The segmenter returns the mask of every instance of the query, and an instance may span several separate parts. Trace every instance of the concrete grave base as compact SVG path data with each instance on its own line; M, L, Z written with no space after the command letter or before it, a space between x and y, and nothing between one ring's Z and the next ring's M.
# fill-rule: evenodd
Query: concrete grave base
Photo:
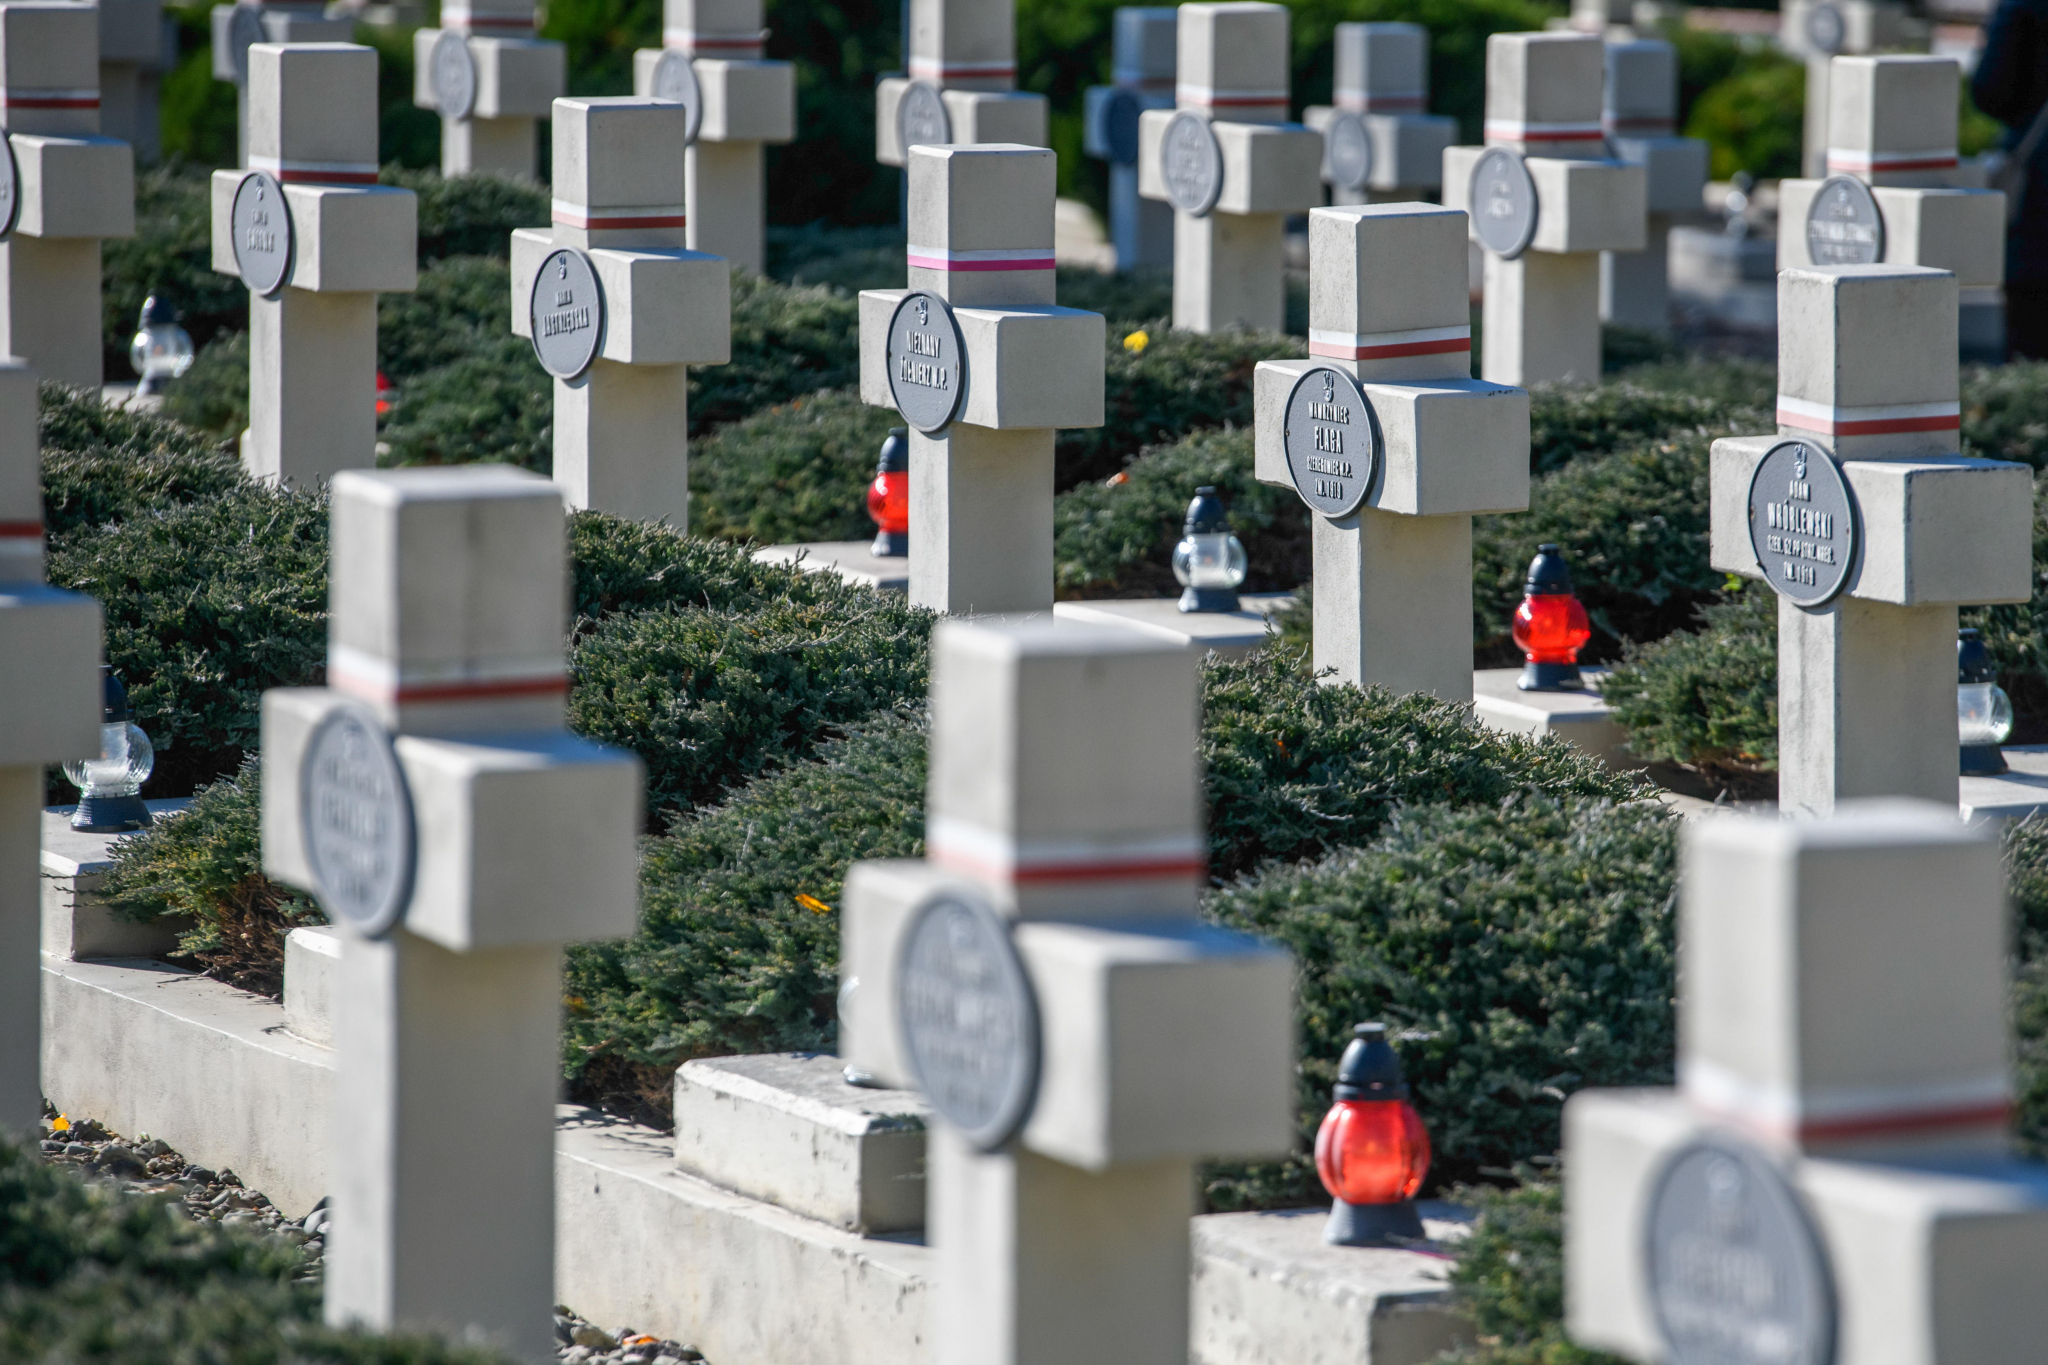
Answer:
M1646 763L1626 750L1626 732L1615 721L1599 690L1610 670L1589 666L1582 670L1586 685L1582 690L1558 692L1525 692L1516 687L1521 668L1475 670L1473 677L1474 711L1479 720L1493 729L1539 738L1552 734L1583 749L1614 768L1640 768Z
M1273 639L1269 619L1293 604L1292 594L1241 594L1238 612L1180 612L1177 598L1072 601L1056 603L1052 611L1055 621L1122 626L1231 658L1241 657Z
M791 564L807 572L833 572L850 582L889 591L908 592L910 557L881 557L871 553L871 540L820 542L768 546L754 551L752 557L757 562L768 564Z
M112 847L123 835L87 833L73 829L69 823L76 806L47 807L42 813L41 852L42 951L64 958L156 957L173 951L186 920L136 921L116 916L97 894L105 875L113 864ZM187 808L189 798L145 801L152 815L159 820Z

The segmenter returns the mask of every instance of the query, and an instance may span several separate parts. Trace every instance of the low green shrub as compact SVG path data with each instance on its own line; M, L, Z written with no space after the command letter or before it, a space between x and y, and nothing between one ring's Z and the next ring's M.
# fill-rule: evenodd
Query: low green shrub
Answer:
M866 539L876 532L864 501L884 439L903 419L891 410L862 403L855 389L832 389L758 412L711 433L691 450L691 530L706 537L766 544Z
M1614 377L1616 382L1669 394L1689 395L1768 415L1775 403L1776 367L1771 362L1753 359L1691 355L1644 364L1624 370Z
M166 389L162 411L166 417L222 439L235 439L248 423L249 336L245 329L219 334L213 341L200 347L190 370Z
M435 465L488 462L513 464L545 475L552 471L553 380L536 362L528 341L507 331L495 336L478 336L472 353L417 377L395 378L397 400L379 435L386 450L379 463L389 466Z
M775 404L786 403L819 390L857 384L859 363L858 300L823 286L792 286L737 269L732 276L731 360L727 365L691 368L690 429L700 434Z
M1596 386L1540 386L1531 393L1531 474L1547 474L1587 457L1605 455L1627 446L1688 433L1722 436L1768 429L1767 407L1737 401L1722 393L1689 393L1625 380ZM1657 374L1655 368L1635 374Z
M509 334L510 275L507 261L483 255L460 255L436 262L420 270L416 291L379 295L377 367L396 383L487 349Z
M422 268L445 258L468 256L508 259L511 231L520 228L547 228L551 221L551 203L548 188L535 180L478 173L445 178L433 169L411 169L398 164L386 164L379 173L381 183L411 190L417 195L418 233L418 259Z
M1623 1365L1617 1357L1579 1347L1564 1332L1563 1196L1559 1181L1527 1167L1518 1170L1519 1183L1512 1187L1461 1185L1451 1196L1475 1211L1470 1235L1456 1247L1449 1277L1456 1304L1475 1329L1476 1344L1440 1357L1442 1365Z
M1762 180L1800 175L1805 81L1805 68L1800 59L1762 50L1749 55L1743 67L1703 93L1693 105L1685 126L1685 135L1706 140L1711 146L1711 174L1724 180L1743 170Z
M247 289L236 279L211 268L211 206L208 174L203 170L176 164L138 171L135 180L135 236L105 240L102 246L103 373L112 380L133 374L128 351L144 300L154 291L179 313L184 327L202 347L223 332L241 331L247 324Z
M1777 765L1776 595L1763 583L1740 579L1725 601L1704 605L1699 614L1699 628L1646 643L1629 643L1602 690L1618 723L1628 731L1630 749L1646 759L1676 763L1699 771L1717 783L1741 790Z
M860 610L871 604L872 595L831 575L803 573L786 566L756 563L744 549L685 536L664 525L599 513L581 512L570 517L570 553L574 577L573 610L579 636L599 619L616 614L697 607L715 611L743 610L767 601L784 601L801 605L834 604Z
M1965 368L1962 374L1962 433L1967 453L2029 464L2038 471L2048 467L2048 363L2018 360L2001 366Z
M96 396L47 382L38 387L45 533L55 539L84 527L115 521L227 491L244 482L237 456L217 441L168 420L101 405Z

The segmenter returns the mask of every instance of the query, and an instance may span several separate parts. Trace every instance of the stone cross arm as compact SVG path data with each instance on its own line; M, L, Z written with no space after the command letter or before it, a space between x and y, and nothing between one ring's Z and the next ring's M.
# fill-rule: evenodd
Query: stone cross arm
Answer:
M1052 305L1004 307L956 306L951 310L962 340L964 381L955 421L998 430L1095 427L1104 422L1106 321L1101 314ZM891 319L910 290L865 290L860 293L860 393L864 402L885 407L896 407L888 373L887 342Z
M1049 144L1049 101L1042 95L1020 91L940 88L937 92L947 117L949 140L951 145L1010 144L1041 147ZM901 167L906 164L899 123L900 107L905 96L915 82L906 77L883 77L876 86L876 157L879 164Z
M605 305L605 329L597 357L625 364L726 364L730 358L731 267L722 257L684 249L633 249L594 247L585 249L596 270ZM510 300L512 329L516 335L531 338L530 301L538 270L548 255L562 245L550 229L516 229L512 235Z
M285 179L282 188L292 239L292 260L284 283L290 287L319 293L412 292L417 286L417 195L411 190L373 184L300 183ZM238 275L232 210L237 192L249 171L214 170L211 180L212 223L211 266L218 273Z
M1649 180L1646 166L1608 160L1572 159L1532 156L1523 161L1534 183L1537 206L1535 233L1527 249L1542 252L1640 251L1646 246ZM1474 170L1490 148L1483 146L1453 146L1443 152L1442 205L1477 215L1487 206L1472 203ZM1472 238L1479 240L1475 221Z
M1148 199L1173 202L1162 152L1168 127L1182 115L1205 122L1220 154L1221 186L1211 211L1232 215L1304 212L1321 200L1323 141L1319 133L1300 124L1242 122L1210 119L1182 110L1147 110L1140 118L1139 194Z
M494 34L460 33L472 63L473 101L464 116L479 119L518 118L548 118L554 100L566 92L566 49L562 43L527 37ZM436 43L454 29L420 28L414 35L415 78L413 100L416 107L444 112L434 76Z

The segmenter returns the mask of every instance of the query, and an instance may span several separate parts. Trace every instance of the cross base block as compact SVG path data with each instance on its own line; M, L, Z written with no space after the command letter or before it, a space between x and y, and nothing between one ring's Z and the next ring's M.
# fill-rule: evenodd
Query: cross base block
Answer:
M956 421L1001 430L1100 426L1104 419L1105 385L1102 361L1107 325L1101 314L1050 305L1012 308L955 307L953 311L963 340L965 385ZM861 396L864 402L893 408L887 374L886 349L888 323L908 290L867 290L860 293Z
M20 206L15 230L24 236L48 238L113 238L134 236L134 156L128 144L110 138L93 136L52 136L15 132L9 138L19 175Z

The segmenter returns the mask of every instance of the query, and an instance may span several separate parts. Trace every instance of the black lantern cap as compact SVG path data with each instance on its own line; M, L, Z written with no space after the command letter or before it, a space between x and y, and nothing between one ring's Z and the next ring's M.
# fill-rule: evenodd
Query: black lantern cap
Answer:
M1995 682L1997 674L1996 664L1987 646L1983 643L1980 630L1974 628L1966 628L1958 631L1957 656L1960 684Z
M907 428L897 427L891 429L881 447L876 473L893 473L907 471L908 465L909 444Z
M1200 486L1196 491L1196 495L1189 505L1184 525L1184 534L1215 533L1229 532L1231 528L1224 503L1213 486Z
M112 673L110 666L102 664L103 692L102 723L126 722L132 719L132 712L125 688L118 676Z
M1332 1095L1337 1100L1405 1100L1410 1093L1397 1055L1387 1040L1385 1024L1374 1022L1355 1025L1354 1038L1347 1046L1340 1061L1338 1079Z
M152 291L146 299L139 316L139 329L146 329L150 327L175 323L178 317L176 310L156 292Z
M1539 545L1538 553L1531 563L1524 589L1526 595L1565 595L1574 592L1570 571L1560 545L1552 542Z

